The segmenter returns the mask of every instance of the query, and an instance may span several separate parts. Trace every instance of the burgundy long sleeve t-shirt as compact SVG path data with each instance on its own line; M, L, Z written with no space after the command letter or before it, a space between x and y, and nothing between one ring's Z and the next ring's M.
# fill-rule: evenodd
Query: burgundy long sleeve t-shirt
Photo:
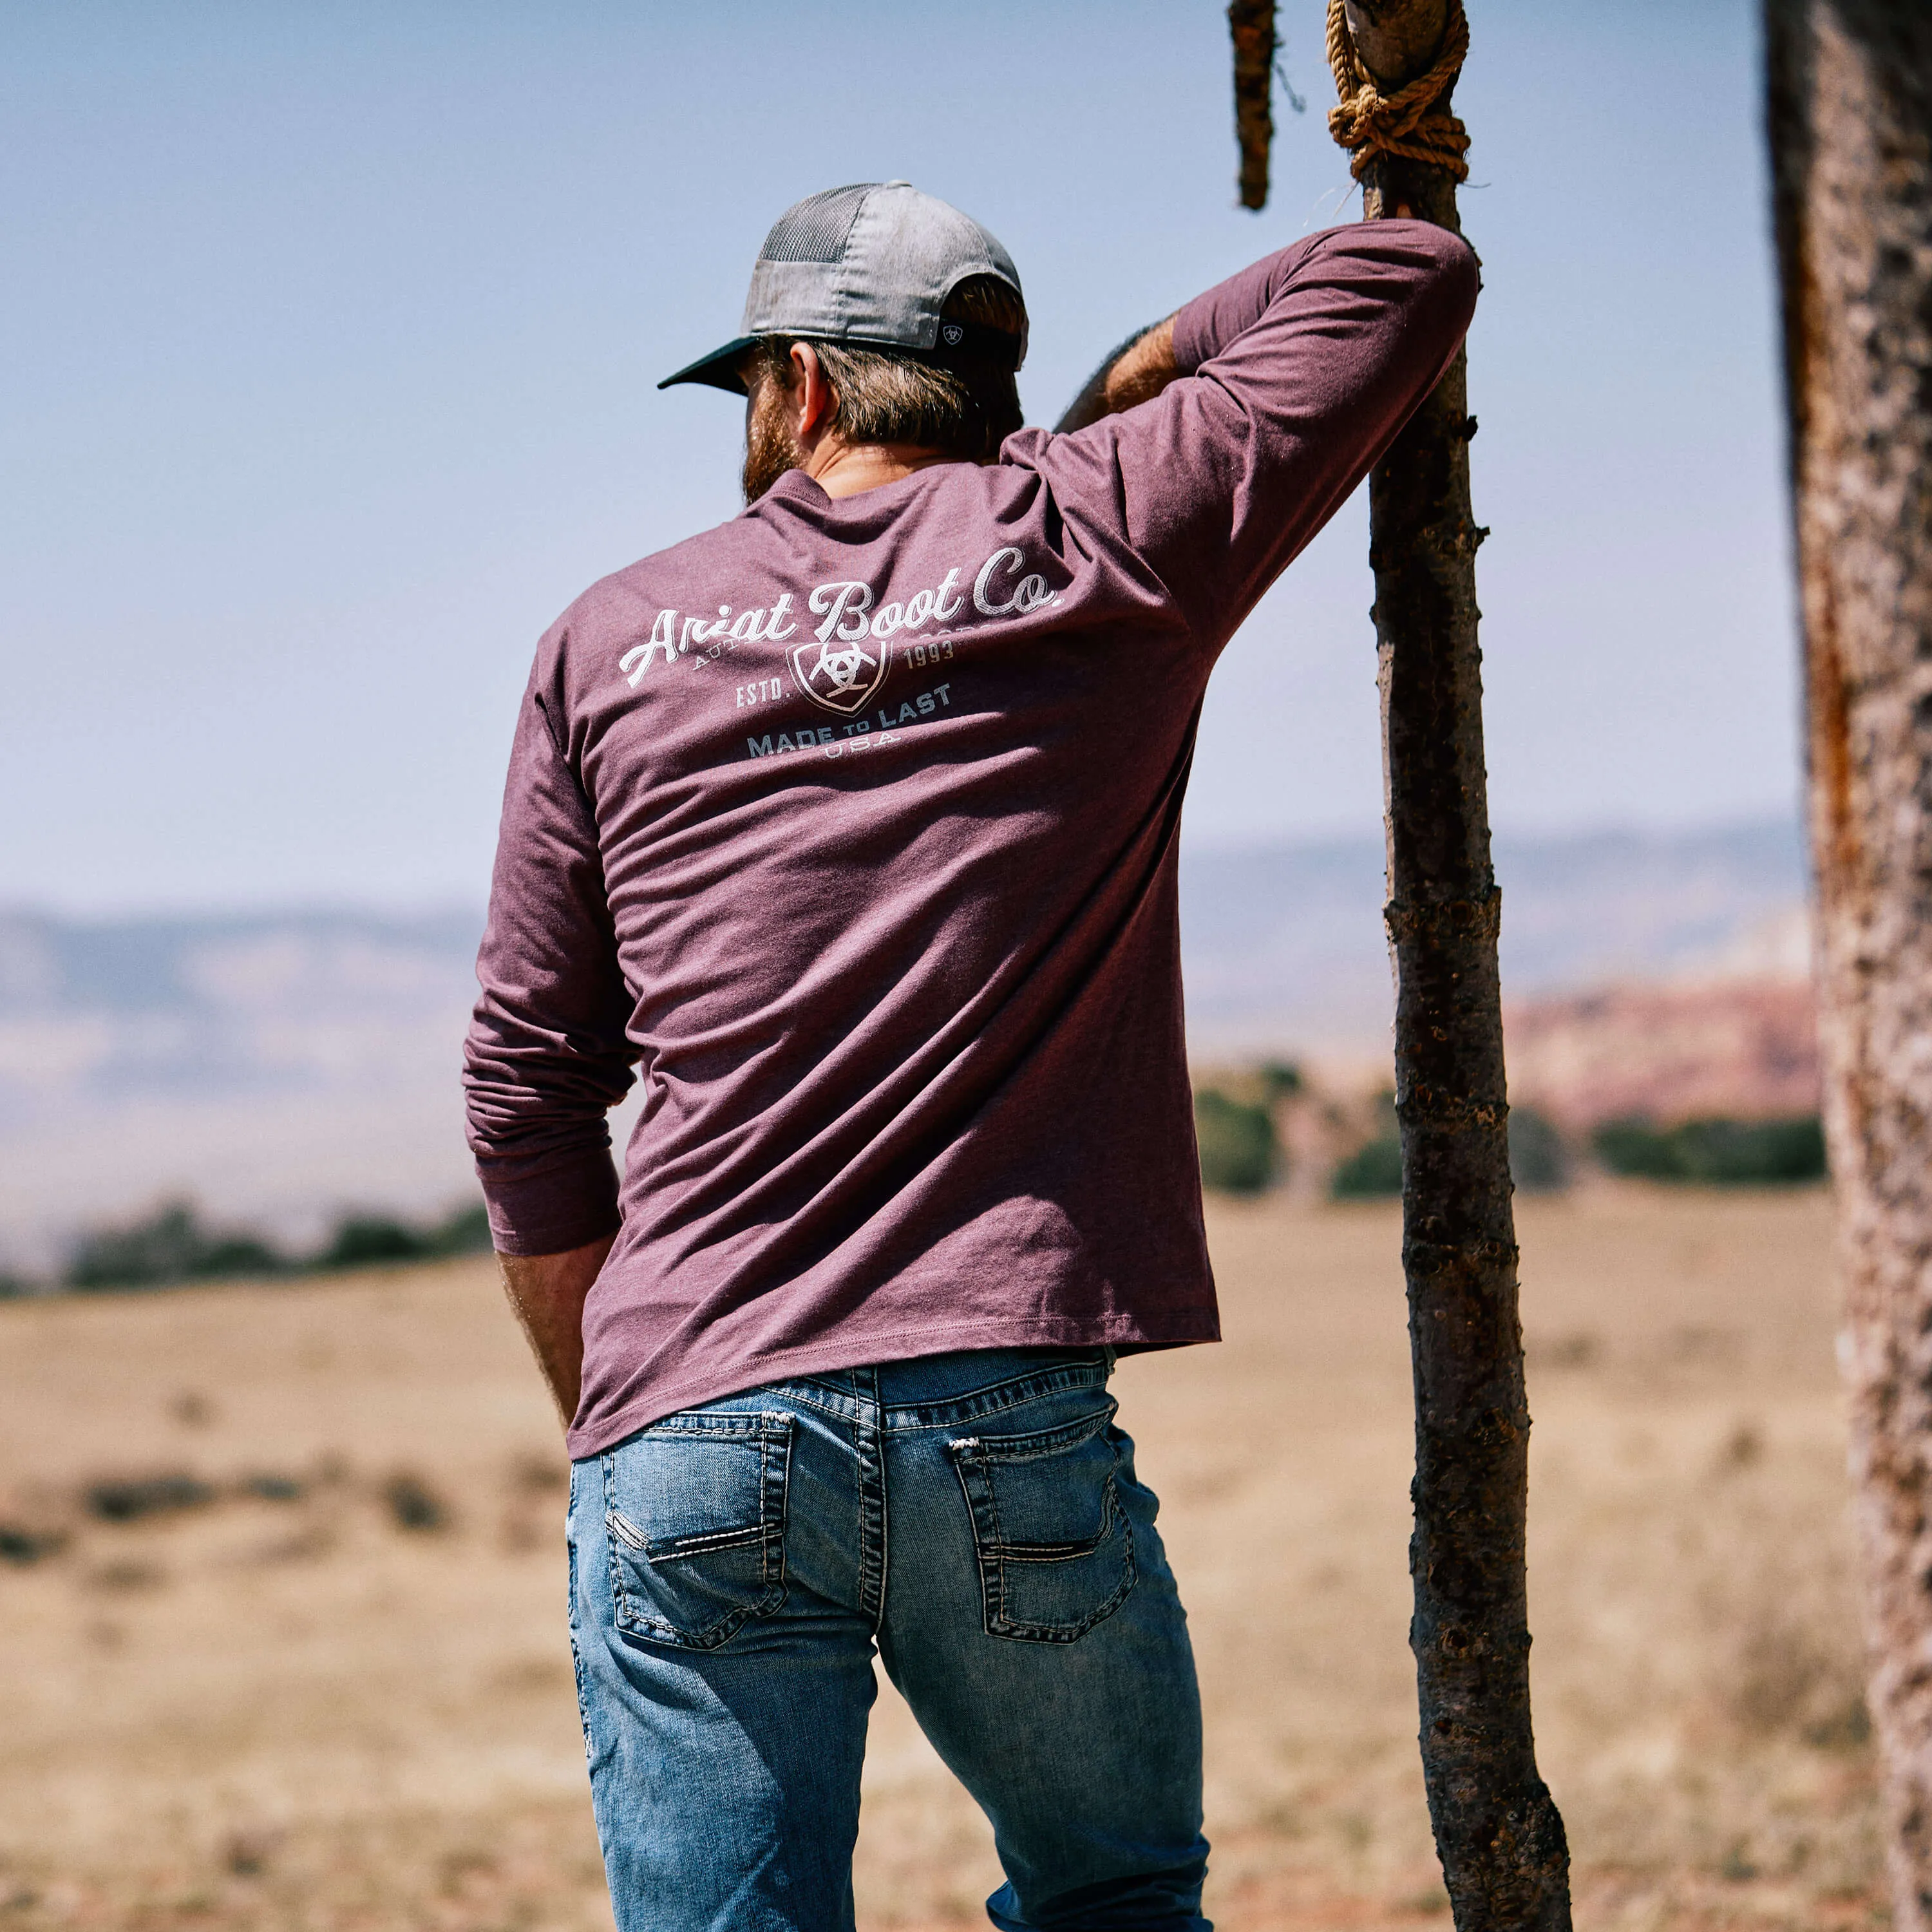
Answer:
M1326 231L1274 255L1190 304L1174 324L1179 376L1159 398L1066 436L1023 430L989 466L948 463L838 500L796 470L733 520L606 578L574 603L539 644L512 751L466 1077L470 1134L500 1251L537 1256L617 1237L585 1306L583 1394L568 1446L580 1458L676 1410L782 1377L957 1349L1034 1345L1172 1346L1216 1337L1184 1046L1177 905L1177 835L1205 683L1220 650L1272 582L1350 493L1447 367L1472 316L1478 272L1466 244L1436 226L1394 220ZM646 1090L619 1188L605 1120L636 1075Z

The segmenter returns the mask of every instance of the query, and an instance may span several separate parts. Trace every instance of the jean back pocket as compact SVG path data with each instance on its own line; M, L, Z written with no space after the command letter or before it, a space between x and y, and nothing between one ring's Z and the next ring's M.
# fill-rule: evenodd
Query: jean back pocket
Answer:
M988 1635L1024 1641L1067 1643L1082 1636L1120 1607L1136 1580L1131 1528L1116 1492L1119 1455L1110 1430L1116 1405L1110 1400L1100 1410L1067 1425L1024 1435L970 1437L948 1444L969 1507L980 1577L985 1628Z
M784 1538L793 1417L786 1413L680 1415L652 1426L602 1457L615 1618L620 1630L660 1643L691 1648L712 1649L728 1641L748 1620L777 1611L786 1596Z

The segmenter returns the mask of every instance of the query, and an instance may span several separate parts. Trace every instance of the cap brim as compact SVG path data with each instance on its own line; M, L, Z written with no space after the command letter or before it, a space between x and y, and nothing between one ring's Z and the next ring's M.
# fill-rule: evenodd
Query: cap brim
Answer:
M679 384L694 383L714 387L742 397L747 393L739 366L745 352L757 342L756 336L740 337L661 381L656 386L660 391Z

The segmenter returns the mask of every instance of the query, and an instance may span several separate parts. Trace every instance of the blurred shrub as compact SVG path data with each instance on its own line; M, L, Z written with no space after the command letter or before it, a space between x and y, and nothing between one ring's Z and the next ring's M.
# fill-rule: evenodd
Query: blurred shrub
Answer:
M392 1216L361 1214L346 1216L337 1222L334 1234L310 1265L325 1270L448 1257L490 1251L492 1244L486 1208L480 1202L458 1208L440 1221L426 1226L408 1223Z
M220 1233L204 1227L191 1203L176 1200L164 1204L146 1218L117 1227L100 1230L83 1238L73 1251L64 1276L68 1286L85 1290L152 1286L195 1279L282 1272L292 1264L266 1242L247 1233Z
M494 1244L486 1206L480 1201L454 1210L428 1232L427 1238L430 1252L440 1257L492 1252Z
M1532 1106L1518 1106L1511 1108L1508 1122L1508 1147L1512 1178L1518 1192L1552 1193L1567 1187L1572 1175L1570 1150L1562 1133L1548 1118Z
M293 1264L288 1257L263 1239L247 1234L235 1234L213 1239L200 1258L200 1273L205 1276L229 1276L282 1272Z
M1370 1140L1341 1161L1330 1177L1330 1198L1337 1200L1378 1198L1400 1196L1402 1187L1402 1156L1394 1093L1385 1088L1376 1096L1373 1111L1374 1131Z
M1592 1142L1598 1156L1612 1172L1628 1177L1710 1186L1787 1184L1820 1180L1826 1173L1824 1142L1819 1117L1807 1116L1744 1122L1722 1117L1696 1119L1666 1129L1638 1116L1605 1122L1595 1130Z
M343 1216L318 1251L305 1257L292 1256L247 1230L214 1231L204 1225L192 1202L172 1200L140 1220L94 1231L80 1239L71 1253L63 1280L71 1288L88 1291L163 1286L182 1282L390 1264L488 1252L492 1246L486 1210L480 1202L465 1205L426 1226L393 1217L358 1212ZM0 1275L0 1296L31 1292L31 1285Z
M1630 1178L1668 1180L1684 1179L1672 1136L1644 1117L1626 1117L1601 1123L1594 1131L1591 1142L1598 1158L1612 1173Z
M398 1220L382 1216L351 1215L338 1222L332 1238L316 1257L314 1265L324 1270L422 1259L431 1252L424 1235Z
M158 1514L166 1514L205 1507L215 1500L215 1492L208 1484L190 1474L177 1471L100 1480L89 1486L84 1494L86 1506L93 1515L106 1522L125 1522Z
M1193 1097L1196 1126L1203 1184L1210 1190L1238 1195L1252 1195L1267 1190L1276 1177L1279 1151L1272 1116L1267 1106L1237 1101L1215 1088L1204 1088Z
M1330 1197L1337 1200L1375 1198L1400 1196L1402 1181L1402 1152L1398 1134L1386 1130L1340 1162L1330 1178Z
M410 1472L398 1472L392 1476L384 1486L383 1497L396 1528L415 1533L434 1533L448 1528L452 1514L447 1503L426 1480Z
M308 1485L302 1478L278 1472L265 1471L252 1473L239 1479L235 1486L238 1493L256 1499L277 1502L293 1502L301 1501L307 1492Z
M1297 1064L1288 1061L1272 1060L1262 1063L1256 1072L1270 1102L1301 1093L1305 1084L1302 1071Z
M19 1523L0 1521L0 1562L26 1568L58 1552L68 1539L60 1531L33 1528Z

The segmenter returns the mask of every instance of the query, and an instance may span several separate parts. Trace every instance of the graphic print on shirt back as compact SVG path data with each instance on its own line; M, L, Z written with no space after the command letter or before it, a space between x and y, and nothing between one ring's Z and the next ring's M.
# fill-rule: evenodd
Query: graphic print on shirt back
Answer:
M789 655L799 688L815 704L837 713L849 716L862 710L884 680L890 656L890 644L868 638L854 640L836 635L823 640L810 639L792 647Z
M792 647L788 655L799 688L812 702L838 715L850 716L861 710L884 680L890 657L892 629L868 615L874 600L871 587L863 582L846 580L822 584L814 587L807 599L810 610L823 618L812 638Z
M784 652L797 691L815 706L844 718L846 738L871 730L862 715L887 680L896 648L903 662L920 668L954 658L956 632L928 625L949 626L968 606L962 566L953 566L936 584L878 606L872 584L854 578L821 582L806 594L807 610L818 622L810 634ZM656 612L648 638L623 651L618 667L632 689L643 682L661 653L665 667L685 663L698 671L741 646L781 642L796 634L793 591L787 590L768 604L740 609L721 601L714 620L664 607ZM1025 553L1006 544L994 550L980 566L969 592L971 609L981 618L1023 616L1060 601L1042 574L1027 571ZM736 685L735 710L778 701L789 694L783 679L759 677ZM830 757L841 755L828 728L800 730L797 746L823 746ZM900 706L902 722L934 712L930 693ZM770 740L748 739L751 756L768 753ZM789 733L778 734L780 749L794 749ZM890 735L893 722L882 710L881 727ZM940 705L951 702L940 686Z

